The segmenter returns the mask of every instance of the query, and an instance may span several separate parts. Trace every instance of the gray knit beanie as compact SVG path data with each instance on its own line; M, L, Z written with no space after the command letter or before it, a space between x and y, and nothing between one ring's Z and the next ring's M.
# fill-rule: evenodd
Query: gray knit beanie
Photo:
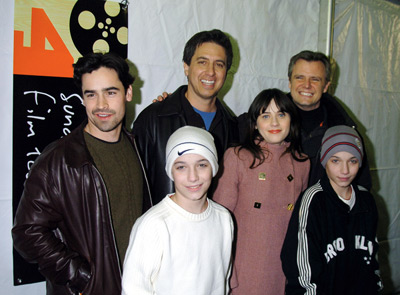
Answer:
M359 162L359 166L361 167L363 155L363 151L362 142L360 137L356 130L351 127L343 125L339 125L330 128L326 131L324 136L322 140L320 160L323 167L325 168L327 162L331 156L338 152L346 151L353 155L357 158Z
M212 169L213 177L215 176L218 170L218 158L213 136L207 131L201 128L190 126L185 126L176 130L170 137L166 146L166 163L165 170L170 179L173 180L172 173L172 166L177 158L185 154L198 154L203 156L210 162Z

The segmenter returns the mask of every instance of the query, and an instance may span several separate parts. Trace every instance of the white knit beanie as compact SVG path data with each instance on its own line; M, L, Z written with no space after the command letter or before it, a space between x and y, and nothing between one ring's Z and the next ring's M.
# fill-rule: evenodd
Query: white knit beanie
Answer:
M185 154L198 154L204 156L208 160L212 167L213 177L215 176L218 170L218 158L213 136L205 130L197 127L189 126L185 126L176 130L170 137L166 146L166 163L165 170L170 179L173 180L172 173L172 166L177 158Z
M343 125L339 125L330 128L326 131L321 144L320 162L325 169L328 159L336 153L344 151L349 152L357 158L359 162L360 168L362 164L363 152L363 148L361 139L359 135L356 130L351 127Z

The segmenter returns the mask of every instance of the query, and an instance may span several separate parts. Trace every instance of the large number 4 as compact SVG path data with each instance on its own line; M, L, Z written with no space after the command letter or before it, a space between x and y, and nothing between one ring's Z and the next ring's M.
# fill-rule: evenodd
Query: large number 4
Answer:
M23 47L23 31L14 31L14 74L41 76L66 77L72 77L73 73L72 65L73 61L73 57L68 50L63 41L43 9L36 8L32 8L31 35L31 47ZM46 39L52 47L52 50L46 49Z

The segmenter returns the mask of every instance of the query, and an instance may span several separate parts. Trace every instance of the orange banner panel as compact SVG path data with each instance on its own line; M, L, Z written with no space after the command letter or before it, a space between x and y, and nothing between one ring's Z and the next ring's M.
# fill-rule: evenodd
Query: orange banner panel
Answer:
M62 39L56 30L43 9L36 8L32 8L31 35L31 46L26 48L23 44L23 36L24 32L20 31L14 31L14 74L27 75L66 77L72 77L73 73L73 57L69 52ZM53 49L46 49L46 39Z

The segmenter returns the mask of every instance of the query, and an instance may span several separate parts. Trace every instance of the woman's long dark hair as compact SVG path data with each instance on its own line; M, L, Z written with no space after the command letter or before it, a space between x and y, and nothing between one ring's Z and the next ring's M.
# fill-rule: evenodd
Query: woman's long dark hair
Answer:
M259 143L265 140L264 139L256 128L258 116L265 112L272 100L274 100L276 105L280 111L290 115L290 128L289 133L285 141L290 142L289 146L281 156L286 153L290 153L295 160L302 162L308 159L306 156L302 156L301 152L302 152L300 144L300 119L296 107L290 98L285 93L278 89L274 88L272 89L267 89L260 92L255 98L249 108L247 116L247 132L245 140L241 144L238 150L238 152L242 149L246 149L251 152L254 158L250 168L254 168L262 164L268 156L264 154L265 150L260 147Z

